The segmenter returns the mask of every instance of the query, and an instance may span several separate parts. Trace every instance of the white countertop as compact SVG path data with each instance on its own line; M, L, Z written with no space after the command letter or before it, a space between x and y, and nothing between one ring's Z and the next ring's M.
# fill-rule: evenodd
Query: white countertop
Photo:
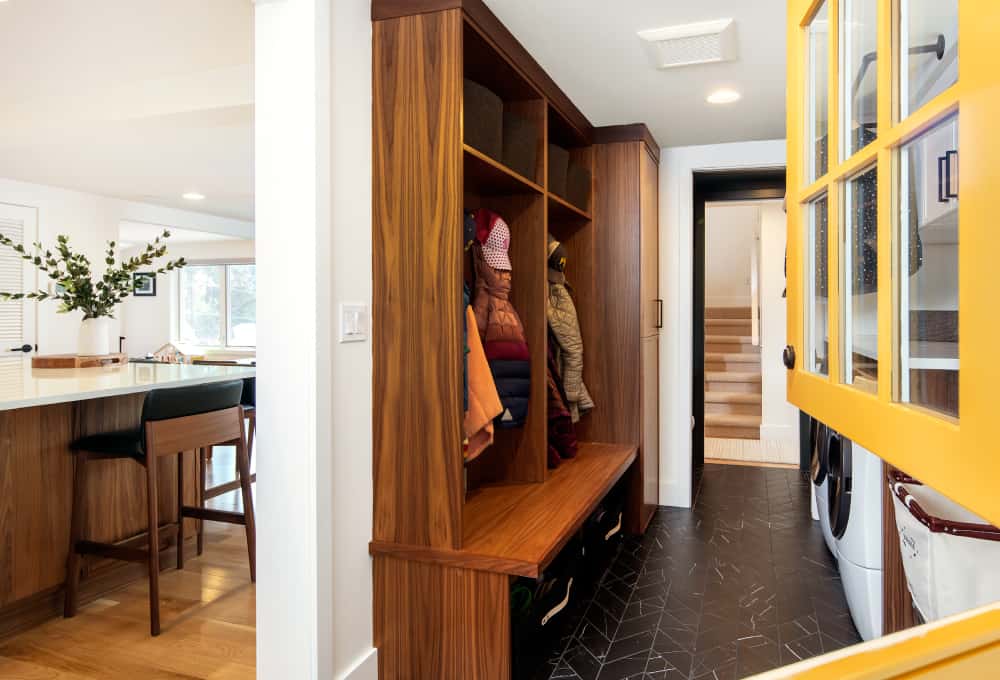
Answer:
M29 407L145 392L154 389L186 386L253 377L257 374L255 367L163 364L129 364L122 366L70 369L33 369L29 358L0 359L0 411Z

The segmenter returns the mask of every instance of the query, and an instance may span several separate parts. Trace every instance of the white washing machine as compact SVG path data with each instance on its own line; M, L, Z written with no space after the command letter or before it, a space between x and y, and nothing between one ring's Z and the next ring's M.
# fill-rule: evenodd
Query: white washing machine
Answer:
M827 484L828 514L832 533L836 541L836 553L843 586L854 624L863 640L868 640L882 636L882 479L883 469L881 459L862 447L835 433L831 433L827 454Z
M837 546L831 528L828 507L828 448L830 433L827 426L812 418L810 428L811 460L811 476L818 517L826 544L831 553L837 557Z

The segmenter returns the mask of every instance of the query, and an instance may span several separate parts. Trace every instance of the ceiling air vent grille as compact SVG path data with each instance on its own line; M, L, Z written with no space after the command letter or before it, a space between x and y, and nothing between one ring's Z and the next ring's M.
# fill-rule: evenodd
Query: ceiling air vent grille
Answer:
M735 23L732 18L674 26L641 31L637 34L646 42L647 50L656 68L663 69L689 65L730 61L736 59L736 46Z

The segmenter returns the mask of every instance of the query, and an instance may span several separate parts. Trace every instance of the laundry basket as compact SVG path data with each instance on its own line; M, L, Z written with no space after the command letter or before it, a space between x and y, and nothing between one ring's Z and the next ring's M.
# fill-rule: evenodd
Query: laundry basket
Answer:
M898 471L892 471L889 476L904 569L914 604L925 621L930 621L992 603L1000 600L1000 580L996 576L1000 560L1000 530L931 489Z

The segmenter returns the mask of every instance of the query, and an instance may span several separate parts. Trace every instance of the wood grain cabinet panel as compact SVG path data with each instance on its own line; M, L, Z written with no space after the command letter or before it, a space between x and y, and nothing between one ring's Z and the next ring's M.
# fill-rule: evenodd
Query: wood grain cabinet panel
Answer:
M463 23L460 9L374 22L373 248L373 352L377 359L373 365L374 539L417 545L458 548L461 538L462 474L462 242L461 42Z
M597 378L595 400L598 404L585 427L592 438L604 441L627 442L640 446L639 460L633 471L626 517L626 528L633 533L644 532L658 501L658 429L658 283L658 165L644 140L620 141L623 135L609 131L598 136L617 141L596 145L595 248L598 257L595 267L596 329L598 354L595 358Z
M659 326L662 321L662 302L658 291L659 275L658 200L658 164L644 147L640 155L640 220L641 224L640 249L640 270L641 336L645 338L659 334Z
M509 581L506 575L448 567L376 555L374 559L375 611L375 644L379 650L379 675L382 680L407 680L439 678L452 678L466 680L510 680L510 654Z

